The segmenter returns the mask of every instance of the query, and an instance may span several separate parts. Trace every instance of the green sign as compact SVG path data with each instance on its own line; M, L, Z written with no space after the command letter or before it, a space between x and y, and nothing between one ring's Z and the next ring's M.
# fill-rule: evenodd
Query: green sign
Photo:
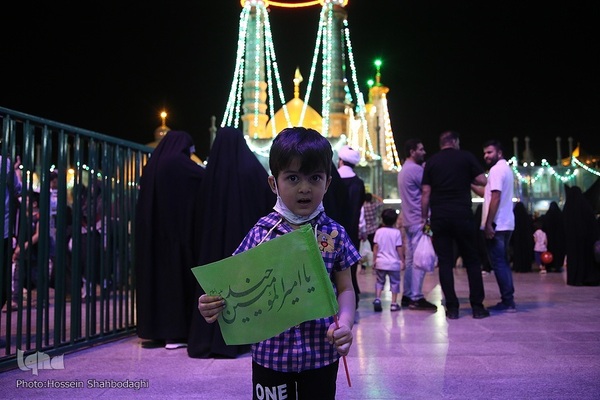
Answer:
M338 310L338 304L311 226L305 225L299 229L271 240L247 251L213 263L191 269L200 285L208 295L220 295L225 299L226 307L219 316L218 320L225 342L230 345L255 343L275 336L287 329L302 322L334 315Z

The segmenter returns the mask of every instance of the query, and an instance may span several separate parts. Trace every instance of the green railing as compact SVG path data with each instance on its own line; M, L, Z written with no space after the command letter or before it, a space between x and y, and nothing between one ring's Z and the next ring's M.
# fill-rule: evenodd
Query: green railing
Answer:
M8 247L0 246L1 269L0 286L7 295L7 303L0 314L0 369L16 368L22 357L39 351L49 355L60 354L134 333L136 325L135 302L134 245L135 207L141 170L152 150L146 146L21 113L0 107L2 126L0 149L1 160L0 185L5 193L13 191L12 185L8 185L13 173L6 165L9 159L12 166L19 157L22 163L14 173L21 176L22 190L18 199L12 195L8 205L0 201L0 214L9 216L8 220L0 219L0 233L7 225L11 233ZM15 246L25 250L12 260ZM37 245L29 246L29 242L34 243L37 232Z

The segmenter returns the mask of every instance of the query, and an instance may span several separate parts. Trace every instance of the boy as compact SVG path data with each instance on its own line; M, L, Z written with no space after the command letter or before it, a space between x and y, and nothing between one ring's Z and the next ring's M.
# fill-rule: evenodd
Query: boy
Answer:
M547 251L547 236L542 227L540 220L536 220L534 223L534 228L535 230L533 234L534 244L534 257L536 266L539 268L539 274L547 274L546 268L541 259L541 254Z
M278 393L281 399L335 399L339 357L348 354L353 338L351 331L355 316L355 294L353 288L350 268L360 260L360 256L343 227L324 214L322 201L331 181L332 150L329 141L315 130L297 127L282 130L274 140L270 152L269 164L272 175L268 179L271 189L277 196L275 211L260 219L242 241L235 254L240 253L307 224L312 225L317 235L333 237L334 245L323 250L322 255L336 293L339 306L338 325L332 317L309 321L288 329L277 336L252 345L252 360L253 399L263 398L266 391ZM198 309L208 323L213 323L226 306L222 297L202 295L199 299Z
M394 226L398 218L397 210L391 209L385 209L382 213L382 218L383 226L377 229L374 238L373 263L377 274L376 291L376 298L373 303L375 312L382 312L382 307L380 297L386 281L386 276L389 276L390 287L392 294L392 302L390 308L392 312L400 310L400 306L397 302L398 295L400 291L400 272L404 265L404 254L402 246L402 242L401 231Z

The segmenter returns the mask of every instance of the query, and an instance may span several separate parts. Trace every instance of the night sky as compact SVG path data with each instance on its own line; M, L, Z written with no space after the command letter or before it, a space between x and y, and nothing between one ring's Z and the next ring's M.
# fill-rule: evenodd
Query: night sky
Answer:
M519 152L524 151L524 137L529 135L535 158L556 161L556 136L562 137L562 156L567 156L569 136L588 153L600 154L598 123L600 93L597 63L600 7L597 2L449 1L349 0L347 10L360 87L367 97L367 80L375 76L374 59L382 58L382 83L390 88L388 98L398 150L409 136L422 138L430 155L438 149L437 140L439 133L452 128L461 134L461 146L481 156L481 143L495 137L505 144L507 156L513 156L512 137L519 137ZM154 1L150 2L9 2L3 6L0 106L140 143L151 142L163 108L168 111L167 125L173 129L189 131L194 137L198 154L203 160L208 152L210 116L222 119L233 76L241 5L239 0ZM298 10L272 8L270 15L276 53L287 100L293 98L293 72L298 65L304 77L302 92L306 86L315 41L320 7ZM310 103L319 111L320 87L314 86Z

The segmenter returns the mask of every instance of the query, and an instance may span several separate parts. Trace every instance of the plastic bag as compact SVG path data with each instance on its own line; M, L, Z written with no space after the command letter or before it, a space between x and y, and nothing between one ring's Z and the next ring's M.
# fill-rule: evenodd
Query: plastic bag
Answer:
M359 248L359 253L361 256L361 261L360 261L363 266L368 267L372 266L373 262L373 254L371 246L369 241L367 240L361 240Z
M434 271L435 266L437 263L437 256L433 247L431 237L425 234L423 234L419 239L416 246L413 256L413 263L415 267L425 271L430 272Z

